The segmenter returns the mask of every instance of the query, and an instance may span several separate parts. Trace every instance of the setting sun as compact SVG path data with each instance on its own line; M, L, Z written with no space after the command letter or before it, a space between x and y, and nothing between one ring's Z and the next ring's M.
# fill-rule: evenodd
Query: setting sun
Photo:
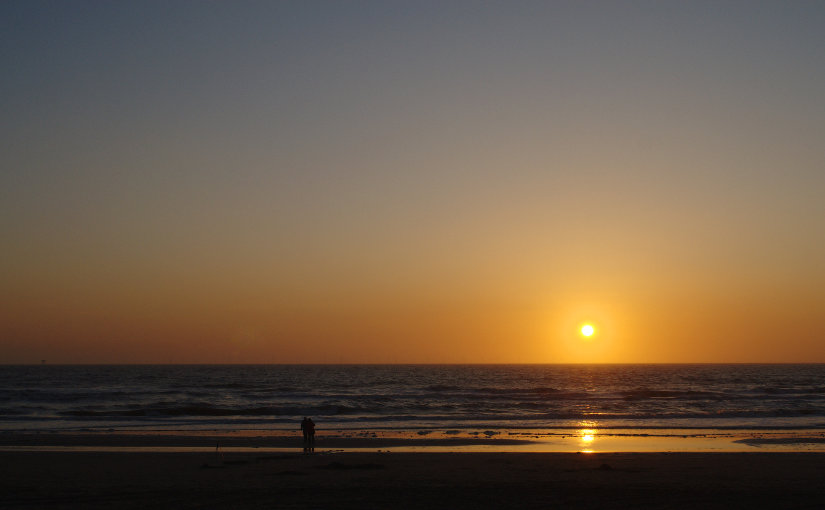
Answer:
M591 325L590 324L586 324L582 326L580 331L583 336L588 338L592 337L595 332L595 328Z

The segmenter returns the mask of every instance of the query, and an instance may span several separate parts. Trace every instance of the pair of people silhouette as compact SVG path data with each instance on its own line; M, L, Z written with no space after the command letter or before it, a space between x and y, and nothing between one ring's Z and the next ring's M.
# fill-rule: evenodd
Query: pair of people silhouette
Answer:
M315 432L315 424L311 418L305 417L304 418L301 423L301 428L303 435L304 450L307 451L311 449L314 450Z

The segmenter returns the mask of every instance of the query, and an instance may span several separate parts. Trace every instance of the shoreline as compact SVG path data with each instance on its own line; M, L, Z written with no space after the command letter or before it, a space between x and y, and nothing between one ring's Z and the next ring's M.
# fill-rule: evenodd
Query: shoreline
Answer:
M820 429L778 430L745 430L613 429L583 428L560 430L361 430L352 429L320 430L316 437L316 448L320 450L352 451L443 452L601 453L612 452L825 452L825 431ZM261 451L281 452L300 451L303 447L299 432L280 430L197 430L108 430L60 432L50 431L0 432L0 451L172 451Z

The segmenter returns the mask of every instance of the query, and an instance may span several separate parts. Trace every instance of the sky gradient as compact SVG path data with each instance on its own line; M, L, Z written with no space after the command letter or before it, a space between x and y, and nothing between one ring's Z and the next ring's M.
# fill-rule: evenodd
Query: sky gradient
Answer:
M825 362L825 5L821 2L308 2L6 2L0 3L0 144L0 363L282 363ZM592 340L577 334L586 321L597 327Z

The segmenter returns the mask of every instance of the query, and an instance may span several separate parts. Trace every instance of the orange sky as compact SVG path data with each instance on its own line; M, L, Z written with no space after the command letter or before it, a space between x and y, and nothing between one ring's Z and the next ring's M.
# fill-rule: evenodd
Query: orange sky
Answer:
M518 2L499 5L421 3L400 6L303 2L271 5L178 3L89 6L10 2L0 6L0 56L11 77L1 87L3 150L0 154L0 363L326 363L825 362L825 145L824 9L817 4L683 3ZM598 329L590 341L577 333L585 321Z

